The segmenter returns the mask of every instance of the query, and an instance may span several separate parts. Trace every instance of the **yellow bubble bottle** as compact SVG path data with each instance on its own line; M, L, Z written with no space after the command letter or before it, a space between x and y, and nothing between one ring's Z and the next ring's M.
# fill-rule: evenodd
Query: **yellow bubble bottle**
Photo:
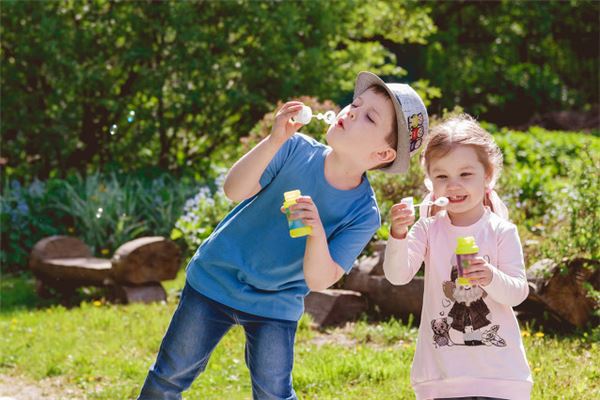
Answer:
M289 231L291 237L296 238L308 235L313 231L311 226L304 225L300 219L291 219L291 210L288 208L297 203L297 199L301 196L300 190L292 190L284 193L284 201L283 205L288 223Z

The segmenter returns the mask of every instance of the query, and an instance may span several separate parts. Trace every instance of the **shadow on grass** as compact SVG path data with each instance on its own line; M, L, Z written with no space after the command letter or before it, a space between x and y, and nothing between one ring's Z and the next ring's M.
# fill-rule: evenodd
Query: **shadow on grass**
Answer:
M0 281L0 314L9 314L17 311L39 309L47 308L52 306L59 305L67 307L71 307L79 305L83 301L90 301L104 297L106 293L105 289L99 288L90 288L86 287L78 289L75 295L68 298L64 298L57 294L52 294L47 298L40 297L36 292L36 281L33 275L29 272L20 272L13 274L2 274Z

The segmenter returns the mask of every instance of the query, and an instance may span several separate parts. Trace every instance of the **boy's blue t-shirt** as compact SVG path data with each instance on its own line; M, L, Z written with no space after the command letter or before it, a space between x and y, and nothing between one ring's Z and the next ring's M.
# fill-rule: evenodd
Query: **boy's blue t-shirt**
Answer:
M286 216L280 211L284 198L284 192L297 189L313 199L328 238L329 249L332 259L347 272L380 225L380 215L374 193L365 174L360 185L352 190L338 190L325 180L324 169L325 156L330 152L330 148L302 134L297 133L287 140L268 165L260 179L261 190L254 196L240 203L224 218L196 252L187 268L187 280L191 286L205 296L225 305L250 314L271 318L296 321L301 317L304 307L304 298L309 292L303 273L303 259L307 237L290 238Z

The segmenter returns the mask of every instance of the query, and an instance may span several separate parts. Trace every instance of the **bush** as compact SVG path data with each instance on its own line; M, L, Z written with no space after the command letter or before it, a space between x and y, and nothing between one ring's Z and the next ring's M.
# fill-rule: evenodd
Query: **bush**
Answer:
M194 252L213 231L216 226L227 214L232 209L234 205L225 195L222 188L224 179L224 171L221 176L215 180L214 184L210 186L202 186L195 196L187 200L184 207L183 213L175 224L175 228L171 232L171 239L176 240L182 238L187 246L188 251Z
M165 174L150 179L142 176L94 173L86 177L74 174L67 179L51 179L45 182L35 181L25 187L17 181L5 184L1 198L2 244L0 255L3 269L17 270L26 268L28 254L35 243L43 237L56 234L79 236L97 256L106 256L113 253L117 247L127 241L143 235L159 235L168 236L183 208L185 200L196 190L197 184L188 179L180 180Z

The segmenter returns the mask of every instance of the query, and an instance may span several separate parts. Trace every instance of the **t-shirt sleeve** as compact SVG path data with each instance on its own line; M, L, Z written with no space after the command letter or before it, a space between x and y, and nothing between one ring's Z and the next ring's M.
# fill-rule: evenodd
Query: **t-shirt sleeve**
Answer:
M379 212L375 206L372 211L361 216L349 226L336 233L330 238L328 242L330 254L333 260L347 273L349 273L355 261L368 243L381 224Z
M278 151L270 162L265 169L259 180L259 182L261 189L267 186L277 175L283 166L290 157L294 151L297 146L299 140L302 140L298 134L295 134L287 140Z

